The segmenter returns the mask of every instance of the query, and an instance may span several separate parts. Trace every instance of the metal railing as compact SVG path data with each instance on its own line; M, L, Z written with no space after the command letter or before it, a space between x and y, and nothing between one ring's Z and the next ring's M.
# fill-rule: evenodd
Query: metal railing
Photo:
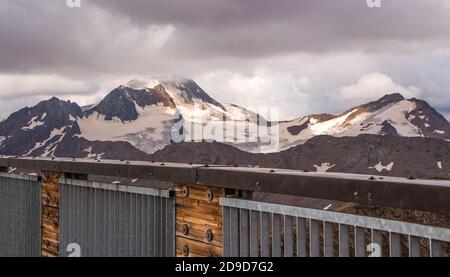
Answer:
M283 256L288 257L317 257L321 256L330 257L336 256L345 257L353 256L357 257L374 256L380 257L387 254L382 249L388 249L387 256L398 257L402 256L401 235L406 237L408 253L402 253L406 256L417 257L423 255L438 257L444 255L443 242L450 242L450 230L448 229L370 217L341 213L245 200L229 198L222 198L220 203L224 206L223 212L224 222L224 256L254 257L279 257ZM386 234L387 239L383 239L382 233Z
M0 173L0 257L15 256L21 257L32 256L40 256L40 216L41 212L40 197L40 188L37 176L27 176L3 173Z
M80 246L78 255L85 257L163 257L175 255L175 201L168 190L117 185L68 179L60 179L60 245L66 247L60 249L60 256L66 256L71 254L72 249L67 247L74 243Z
M379 218L263 202L251 200L253 193L305 197L355 203L366 205L424 211L450 216L450 182L349 174L304 172L289 170L231 167L168 163L67 159L0 157L0 171L16 168L37 172L39 176L0 174L0 256L36 256L54 253L60 256L193 256L223 255L228 256L312 256L449 256L450 229ZM93 181L99 177L120 177L130 182ZM48 176L54 176L54 185Z

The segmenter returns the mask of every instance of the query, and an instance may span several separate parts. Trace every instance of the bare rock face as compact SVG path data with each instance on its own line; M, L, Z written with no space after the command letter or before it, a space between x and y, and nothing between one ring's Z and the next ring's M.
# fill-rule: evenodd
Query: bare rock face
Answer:
M173 162L251 166L256 166L268 168L279 168L301 170L313 172L319 171L353 173L405 177L423 178L430 177L449 177L450 171L450 142L435 139L409 138L392 136L362 135L357 137L351 137L337 138L329 136L318 136L303 144L278 153L264 154L252 154L224 144L214 143L185 143L167 146L166 148L151 155L151 160Z

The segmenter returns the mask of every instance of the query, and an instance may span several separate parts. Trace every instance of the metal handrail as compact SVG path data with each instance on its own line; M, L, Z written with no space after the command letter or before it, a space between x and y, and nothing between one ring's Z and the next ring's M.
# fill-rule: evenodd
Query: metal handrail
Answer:
M211 166L194 164L101 160L96 160L61 158L2 157L0 157L0 167L7 168L7 167L78 174L83 174L145 179L157 181L163 181L181 184L193 184L256 192L271 193L315 198L389 207L445 213L450 215L450 182L443 180L412 180L403 178L355 174L306 172L291 170L239 167Z

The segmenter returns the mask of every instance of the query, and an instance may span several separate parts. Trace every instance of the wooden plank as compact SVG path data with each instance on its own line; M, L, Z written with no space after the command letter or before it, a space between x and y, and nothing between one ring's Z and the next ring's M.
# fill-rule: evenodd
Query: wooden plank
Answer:
M188 185L188 199L195 200L205 201L209 202L213 204L219 204L220 198L225 196L225 192L224 189L211 187L206 188L208 187L193 185ZM183 193L183 185L177 185L175 190L176 192L177 197L182 198L184 198ZM213 193L213 197L211 201L208 201L208 190L209 190Z
M177 257L222 257L222 247L220 247L213 245L188 239L181 237L177 237L176 246L176 253ZM188 249L188 254L189 255L185 256L183 251L186 246Z
M222 229L223 228L215 226L213 227L204 224L198 223L186 222L186 220L183 224L177 223L176 226L176 235L182 237L189 239L192 239L206 243L209 243L214 245L221 246L223 242ZM212 231L213 237L212 241L208 241L207 234L208 230ZM184 233L185 223L188 228L188 233L186 236Z
M224 254L222 249L223 243L223 228L229 228L230 226L222 226L223 216L223 211L218 200L225 195L224 189L210 188L202 186L190 185L186 185L188 191L187 198L184 194L184 185L176 185L176 244L176 255L184 258L183 248L189 249L189 257L195 257L199 256L206 257L211 255L220 256Z
M60 233L59 228L60 212L59 208L60 204L60 187L58 181L65 174L53 172L43 172L43 178L41 194L42 201L41 238L41 255L44 257L55 257L59 256L59 249L60 245L59 236Z

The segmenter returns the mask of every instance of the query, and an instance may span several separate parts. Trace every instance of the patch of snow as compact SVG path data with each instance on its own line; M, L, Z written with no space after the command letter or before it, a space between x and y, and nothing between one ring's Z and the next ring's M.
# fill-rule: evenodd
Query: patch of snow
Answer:
M423 125L427 128L431 126L430 124L426 123Z
M138 118L134 121L124 122L117 118L113 118L113 120L105 120L105 116L95 112L86 118L77 119L80 127L81 133L80 137L93 141L99 140L102 141L127 141L139 149L147 153L152 153L163 148L170 143L170 123L174 118L175 111L169 107L159 106L146 106L140 110Z
M426 116L424 115L418 117L423 120L424 120Z
M440 161L438 161L437 164L438 168L440 169L444 168L442 166L442 162Z
M41 120L44 120L46 118L47 114L48 113L44 113L41 117L40 121Z
M315 124L311 125L310 128L314 136L315 135L325 135L338 132L342 125L347 119L348 117L357 111L357 109L354 110L344 115L330 120Z
M329 163L322 163L320 166L316 165L313 166L315 167L317 172L326 172L335 166L336 166L336 164L332 165Z
M378 164L373 167L369 167L369 169L375 169L379 172L380 172L384 171L382 170L391 171L394 165L394 162L392 162L385 166L384 167L382 163L381 160Z
M37 120L38 118L38 116L35 116L29 121L27 126L21 128L21 129L26 131L27 130L32 130L37 127L40 126L44 125L45 123L39 120Z
M119 181L116 181L112 182L112 184L121 184L121 182Z
M2 144L6 139L4 136L0 136L0 147Z
M309 124L313 124L313 125L318 123L318 120L314 118L310 118L309 122L311 123Z
M50 134L49 138L42 142L37 142L33 148L28 151L25 155L25 156L29 156L34 151L45 146L51 140L56 136L60 136L60 137L57 141L50 144L45 148L45 152L40 156L44 157L48 157L51 153L52 155L56 149L58 143L61 142L65 135L64 131L67 126L66 126L59 129L53 129Z
M434 130L434 133L441 134L445 134L445 131L441 130Z
M93 148L91 147L93 146L91 146L87 148L82 151L83 152L87 153L86 158L89 159L100 159L106 154L104 153L92 153Z
M77 119L71 115L69 115L69 117L70 121L74 122L78 120Z
M136 179L134 179L133 178L132 183L134 183L138 181L137 177Z
M331 204L327 205L327 206L322 209L324 210L329 210L332 206L332 204Z

